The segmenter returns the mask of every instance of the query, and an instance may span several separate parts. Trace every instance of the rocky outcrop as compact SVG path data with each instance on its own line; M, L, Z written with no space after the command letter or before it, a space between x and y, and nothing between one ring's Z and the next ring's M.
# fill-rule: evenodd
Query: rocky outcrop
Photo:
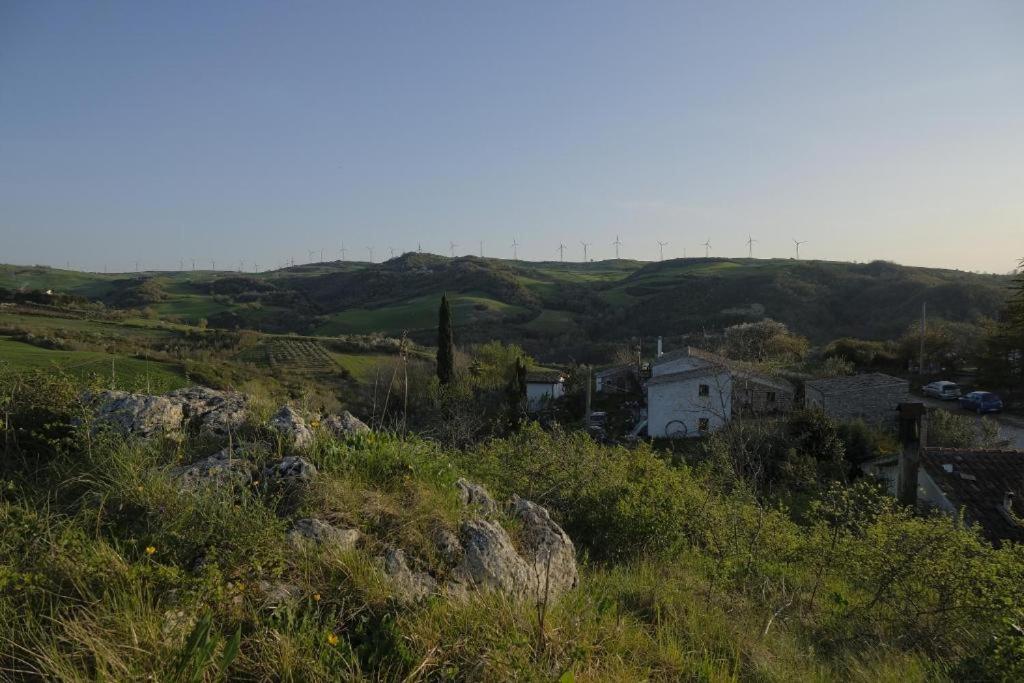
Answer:
M149 437L162 434L174 438L182 437L183 415L183 407L181 402L166 397L117 391L105 391L94 395L88 394L84 397L85 401L93 405L96 423L113 427L122 434Z
M181 490L194 490L208 486L221 487L240 487L248 485L251 481L254 468L253 464L248 459L232 456L227 448L217 453L188 465L176 467L171 470L171 475L178 483Z
M401 549L389 548L382 559L380 558L385 573L391 580L396 588L395 595L401 602L417 602L437 592L438 588L437 581L427 573L414 571L409 567L405 554Z
M189 426L216 435L226 435L234 432L243 426L249 415L249 404L248 397L238 392L220 391L198 386L194 386L172 391L165 395L170 400L178 401L182 404L184 419Z
M498 507L495 501L483 486L470 482L464 478L461 478L456 481L455 485L462 503L467 506L476 506L484 515L492 515L497 511Z
M514 495L510 505L510 514L521 523L519 537L522 554L531 568L532 574L538 577L537 594L542 597L546 590L549 596L557 596L577 586L579 580L574 545L569 537L560 526L551 519L548 510L541 506Z
M304 449L312 444L314 437L313 432L302 416L291 406L284 405L270 419L269 426L282 435L287 442L296 449Z
M339 437L371 432L370 427L347 411L343 411L340 415L331 415L327 417L322 421L322 425L334 436Z
M464 522L461 527L461 558L452 573L454 582L468 589L497 590L516 598L540 601L553 600L578 585L578 571L572 541L560 526L552 520L547 510L541 506L516 496L508 505L508 513L520 523L518 548L504 528L494 520L476 518ZM496 513L497 505L483 486L460 479L456 484L463 502L483 512ZM438 541L439 552L450 557L453 553L450 547L443 549Z
M242 426L248 417L248 398L236 392L219 391L197 386L176 390L163 395L134 394L122 391L106 391L95 394L85 394L84 401L92 405L97 423L111 425L126 435L134 435L147 438L161 433L179 439L189 426L216 435L226 435Z
M361 537L360 531L353 529L341 529L319 519L305 518L295 522L292 528L288 533L288 540L295 547L303 547L310 544L341 550L349 550L355 547Z
M268 483L289 484L306 484L316 478L318 471L312 463L302 457L294 456L288 456L280 460L269 464L264 468L263 477Z

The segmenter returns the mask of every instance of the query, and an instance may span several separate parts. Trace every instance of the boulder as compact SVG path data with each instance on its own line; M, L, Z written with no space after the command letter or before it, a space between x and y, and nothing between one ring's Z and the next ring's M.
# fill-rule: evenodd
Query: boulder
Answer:
M341 529L321 520L312 518L305 518L296 521L288 534L288 540L294 547L301 547L310 543L320 546L327 546L341 550L349 550L355 547L361 536L360 532L355 529Z
M263 608L269 611L276 611L298 602L302 594L301 588L293 584L281 581L272 581L261 580L256 583Z
M463 549L457 536L449 530L443 527L439 526L434 529L432 536L433 543L437 549L439 555L446 565L454 567L461 561L463 554Z
M162 434L175 438L180 438L182 434L183 409L181 403L165 397L119 391L105 391L95 395L86 395L85 400L95 405L95 416L98 424L110 425L123 434L147 437Z
M453 572L454 581L471 588L496 590L518 598L526 597L535 593L536 581L525 561L520 557L506 531L497 523L482 519L466 521L461 527L463 559Z
M217 453L188 465L173 468L170 475L178 481L181 490L195 490L206 486L225 487L235 486L240 487L248 485L252 479L253 465L249 460L232 456L227 448Z
M193 386L169 392L166 397L182 404L185 421L202 431L219 436L223 436L236 431L244 424L249 414L248 397L238 392L221 391L199 386Z
M384 571L389 577L396 588L396 596L400 601L408 603L420 601L437 592L438 585L435 579L428 574L414 571L409 568L404 551L394 548L389 548L381 560Z
M497 511L498 507L495 501L484 487L478 484L473 483L463 478L459 478L455 484L462 502L465 506L475 506L486 515L492 515Z
M318 473L316 467L304 458L296 456L287 456L280 460L267 465L264 469L263 476L268 483L286 483L290 484L301 483L307 483L315 479Z
M521 522L521 528L519 536L522 552L539 582L537 588L539 597L543 597L546 589L549 598L555 597L577 586L579 579L574 546L571 540L561 527L551 519L548 509L514 495L509 507L513 517Z
M332 434L338 437L370 432L370 427L347 411L343 411L341 415L331 415L325 418L322 423L325 428Z
M313 432L301 415L290 406L286 405L280 408L271 418L269 422L270 427L281 434L291 445L298 449L303 449L312 444L314 437Z

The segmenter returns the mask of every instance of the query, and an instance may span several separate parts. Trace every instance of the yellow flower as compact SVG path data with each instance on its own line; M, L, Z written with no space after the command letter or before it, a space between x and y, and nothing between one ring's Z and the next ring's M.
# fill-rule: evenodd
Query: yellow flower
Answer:
M329 633L327 637L327 641L330 646L335 646L339 643L339 639L337 635L333 633Z
M310 425L313 429L319 428L320 424L321 424L319 419L315 418L311 420Z
M156 553L156 548L153 546L147 546L145 549L146 554L151 556Z
M321 596L319 593L315 593L312 597L313 597L314 601L318 602L321 600Z

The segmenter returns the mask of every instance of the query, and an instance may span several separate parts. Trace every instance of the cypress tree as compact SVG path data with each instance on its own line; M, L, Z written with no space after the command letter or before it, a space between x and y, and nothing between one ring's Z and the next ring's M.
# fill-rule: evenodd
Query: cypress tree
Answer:
M437 362L437 375L442 385L450 384L454 377L454 336L453 323L450 305L445 294L441 300L439 312Z

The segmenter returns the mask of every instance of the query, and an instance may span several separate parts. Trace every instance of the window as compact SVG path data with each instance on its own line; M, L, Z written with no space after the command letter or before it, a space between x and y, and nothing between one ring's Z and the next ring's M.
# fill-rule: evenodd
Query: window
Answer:
M698 428L700 432L707 432L709 429L709 418L699 418L698 424Z
M709 385L705 384L699 384L699 396L705 397L710 395L710 390Z
M769 391L766 398L768 403L772 403L776 402L776 393L773 391Z

